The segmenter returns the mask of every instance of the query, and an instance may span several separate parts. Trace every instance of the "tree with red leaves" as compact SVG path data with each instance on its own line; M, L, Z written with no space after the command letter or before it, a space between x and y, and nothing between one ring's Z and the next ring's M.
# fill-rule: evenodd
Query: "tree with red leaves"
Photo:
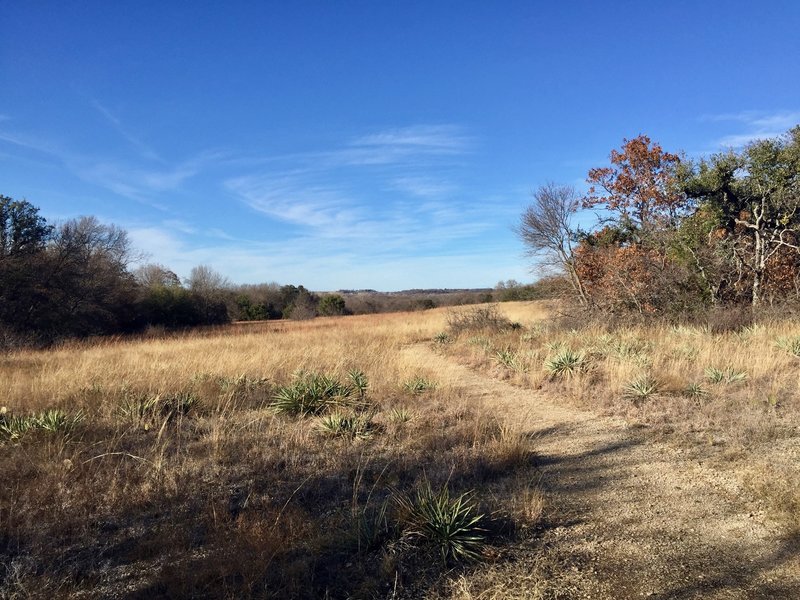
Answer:
M686 197L680 191L677 185L677 171L681 163L680 157L676 154L665 152L659 144L652 142L648 136L640 135L632 140L624 139L620 150L612 150L610 154L611 166L590 169L587 179L591 186L583 202L585 208L602 207L618 214L619 224L632 232L635 242L642 242L660 228L675 228L681 215L687 207Z

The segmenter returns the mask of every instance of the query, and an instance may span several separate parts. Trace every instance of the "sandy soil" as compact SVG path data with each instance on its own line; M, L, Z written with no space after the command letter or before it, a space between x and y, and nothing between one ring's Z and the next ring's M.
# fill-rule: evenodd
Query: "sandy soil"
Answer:
M466 597L657 599L709 598L718 599L800 598L800 539L785 536L733 473L714 469L695 453L690 454L651 439L647 431L619 420L563 406L535 391L522 389L458 365L423 345L413 347L443 379L463 389L470 398L496 406L500 415L535 438L536 462L547 498L546 523L508 552L502 563L487 567L493 581L505 580L501 587L479 586L483 591ZM477 570L473 577L489 577Z

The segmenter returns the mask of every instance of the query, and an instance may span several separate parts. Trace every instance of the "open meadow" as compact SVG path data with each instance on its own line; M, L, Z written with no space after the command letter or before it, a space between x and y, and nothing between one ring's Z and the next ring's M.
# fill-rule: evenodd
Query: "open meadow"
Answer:
M166 336L75 342L45 351L16 351L0 356L0 460L5 484L0 491L0 598L169 598L496 598L649 597L792 598L799 591L800 479L796 466L800 453L800 324L790 320L730 326L613 325L558 318L558 306L546 303L508 303L468 308L234 325Z

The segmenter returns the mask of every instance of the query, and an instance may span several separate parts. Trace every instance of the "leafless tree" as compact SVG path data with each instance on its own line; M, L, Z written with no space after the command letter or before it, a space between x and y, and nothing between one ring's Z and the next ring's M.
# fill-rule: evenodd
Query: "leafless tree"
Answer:
M151 263L140 266L132 273L139 284L147 288L151 288L157 286L172 287L176 287L180 286L180 279L175 273L163 265L155 263Z
M516 232L526 247L528 255L540 258L545 264L559 268L567 274L581 306L588 306L589 299L576 268L574 252L575 230L572 225L573 216L580 207L580 199L572 186L547 183L533 193L533 203L529 205L521 216Z
M232 287L230 280L207 265L199 265L192 269L186 282L196 301L206 323L224 322L228 321L228 314L225 302L226 293Z

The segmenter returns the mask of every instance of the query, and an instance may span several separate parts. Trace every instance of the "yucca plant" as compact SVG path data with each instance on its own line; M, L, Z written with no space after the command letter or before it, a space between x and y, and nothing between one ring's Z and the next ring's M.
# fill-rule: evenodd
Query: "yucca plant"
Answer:
M368 379L363 371L356 369L348 371L348 377L354 390L358 392L359 396L362 401L366 396L368 385Z
M483 351L488 352L491 348L491 341L487 338L483 336L473 336L468 339L467 343L471 345L477 346L483 350Z
M624 392L625 396L637 402L645 401L660 390L660 383L649 375L645 375L633 380L624 387Z
M708 391L703 388L700 384L696 383L691 383L686 387L685 394L688 396L699 400L708 396Z
M709 367L705 369L705 377L713 384L725 383L728 384L745 381L748 375L744 372L734 370L731 366L724 369L720 369L713 367Z
M71 417L62 411L57 409L51 409L39 414L35 419L35 426L39 429L53 433L62 432L69 433L83 418L83 413L79 412Z
M125 419L137 423L152 418L155 414L159 396L146 394L126 394L123 399L118 409L119 413Z
M53 433L69 433L83 418L83 413L79 412L71 416L58 409L50 409L40 413L24 416L11 416L6 413L0 414L0 436L12 441L17 441L30 431L38 430Z
M410 393L417 395L424 393L426 391L436 389L436 383L420 376L416 376L403 383L403 388Z
M520 357L514 352L509 349L505 349L503 350L498 350L495 355L495 360L500 364L511 370L520 373L528 372L528 367Z
M372 415L357 415L338 412L334 412L322 417L319 422L320 429L325 433L331 436L365 439L371 437L377 429L376 425L372 420Z
M354 523L355 535L359 552L367 552L379 546L382 541L386 538L390 531L389 521L387 516L389 505L389 500L387 499L375 508L366 507L362 509L355 511L354 518Z
M793 356L800 357L800 337L794 337L792 338L781 338L776 341L776 345L780 348L784 350Z
M576 375L580 372L585 369L585 364L586 358L584 352L577 352L567 348L562 348L553 356L545 362L545 368L552 377L568 378Z
M441 332L436 334L433 339L435 343L442 344L448 344L451 340L450 336L445 332Z
M434 491L427 479L420 487L414 496L398 495L394 498L404 537L410 541L428 545L438 550L443 562L453 561L476 560L480 558L485 541L486 530L480 525L486 516L476 512L477 506L471 499L472 491L466 492L452 499L447 485L443 485L440 490Z
M234 377L227 377L221 376L216 378L216 382L222 392L227 393L249 392L261 388L269 382L268 378L255 378L243 373Z
M15 416L7 414L3 414L0 418L0 436L11 441L16 441L22 437L31 429L35 426L35 417L29 416Z
M320 414L333 405L346 403L347 398L354 392L353 387L345 385L335 378L321 373L308 373L302 372L295 376L295 381L288 385L279 387L273 397L270 406L273 412L303 416Z
M388 416L391 421L397 423L405 423L411 420L411 414L409 410L403 407L398 407L400 408L395 408L389 411Z
M191 392L180 392L172 394L130 394L125 396L118 410L123 418L134 423L148 422L157 419L173 417L177 415L187 415L199 401L197 396Z

